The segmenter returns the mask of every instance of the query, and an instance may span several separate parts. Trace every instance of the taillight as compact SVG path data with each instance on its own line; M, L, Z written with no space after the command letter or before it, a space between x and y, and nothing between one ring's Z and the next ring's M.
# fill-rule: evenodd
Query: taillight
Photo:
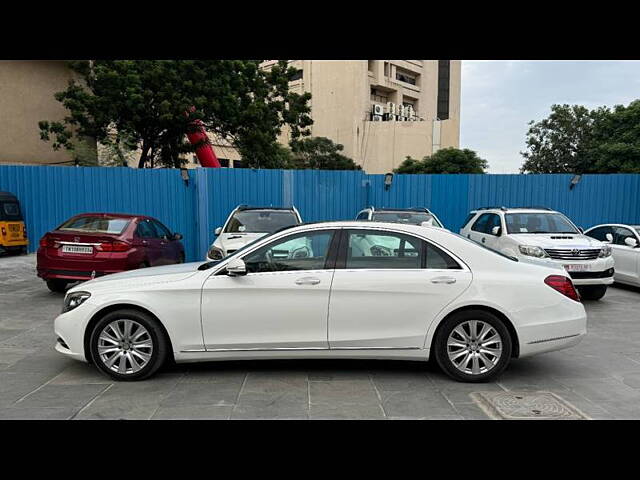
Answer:
M112 242L103 242L96 246L97 250L107 252L123 252L127 251L131 248L129 244L124 242L118 241Z
M573 300L579 302L580 298L578 293L575 288L572 282L568 277L560 275L550 275L543 281L552 288Z
M6 233L6 228L4 227L1 228L2 236L6 236L7 232Z

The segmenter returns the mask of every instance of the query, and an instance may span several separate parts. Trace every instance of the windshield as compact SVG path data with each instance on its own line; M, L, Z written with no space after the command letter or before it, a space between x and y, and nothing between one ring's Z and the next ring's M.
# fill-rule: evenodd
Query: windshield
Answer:
M509 213L505 215L505 219L508 233L512 234L531 233L539 234L550 233L568 233L575 234L579 233L566 217L559 213Z
M299 223L296 215L290 211L263 211L253 210L251 211L242 211L236 212L228 223L225 229L225 233L272 233L284 227L295 225Z
M129 223L129 219L116 218L100 216L85 216L73 218L62 224L57 230L66 231L79 231L87 233L117 234L121 234Z
M372 220L376 221L408 224L419 225L423 222L432 222L435 227L442 227L439 221L431 214L423 212L375 212L373 216Z
M0 220L11 221L18 221L22 220L19 205L17 202L0 202Z

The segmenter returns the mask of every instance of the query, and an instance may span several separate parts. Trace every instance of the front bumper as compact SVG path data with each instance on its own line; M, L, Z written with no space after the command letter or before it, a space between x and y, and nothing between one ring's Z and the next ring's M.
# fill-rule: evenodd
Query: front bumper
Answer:
M558 260L547 258L539 258L522 255L517 255L520 261L559 269L561 275L569 276L575 285L611 285L614 281L614 261L612 257L599 258L591 260ZM589 270L578 272L570 272L565 269L564 265L585 265Z

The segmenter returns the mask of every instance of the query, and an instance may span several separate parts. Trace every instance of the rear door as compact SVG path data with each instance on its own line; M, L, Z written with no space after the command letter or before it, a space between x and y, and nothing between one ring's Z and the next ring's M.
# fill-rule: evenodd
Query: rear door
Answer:
M638 264L640 256L640 248L631 247L625 243L625 238L633 238L638 240L636 236L632 230L626 227L612 226L613 240L611 246L612 250L612 254L614 258L616 275L620 280L637 283L639 279L638 276Z
M163 257L163 250L159 236L152 222L148 219L140 219L135 232L136 243L145 253L145 258L149 265L150 266L157 266L165 264Z
M428 326L440 311L467 288L471 281L471 273L467 268L437 246L414 236L388 230L366 229L344 229L333 279L329 308L329 345L331 349L418 349L423 347Z
M159 245L161 250L161 256L163 264L173 264L179 262L180 242L174 239L174 234L165 226L157 220L153 219L152 222L156 230L160 236L160 241Z

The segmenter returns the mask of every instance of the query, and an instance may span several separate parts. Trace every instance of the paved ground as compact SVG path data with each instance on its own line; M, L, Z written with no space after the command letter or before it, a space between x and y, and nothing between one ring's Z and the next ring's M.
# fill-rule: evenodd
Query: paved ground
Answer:
M366 361L292 361L226 362L170 367L152 379L136 383L115 383L92 367L68 359L54 352L53 319L61 309L62 295L50 293L43 282L35 276L35 256L0 257L0 419L246 419L250 418L327 419L488 419L469 394L481 391L551 391L594 419L640 419L640 289L611 288L602 301L586 303L589 316L589 334L579 346L567 350L514 361L497 382L479 385L462 384L449 380L434 367L418 362Z

